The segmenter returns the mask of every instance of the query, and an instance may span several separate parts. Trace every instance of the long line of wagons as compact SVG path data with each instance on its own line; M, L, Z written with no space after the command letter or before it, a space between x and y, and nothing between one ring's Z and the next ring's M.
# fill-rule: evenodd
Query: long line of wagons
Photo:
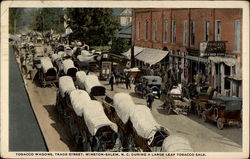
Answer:
M68 126L75 142L81 147L83 151L107 151L118 152L125 151L134 152L138 151L151 152L161 151L170 152L190 152L192 149L189 143L185 138L173 135L171 135L167 129L157 123L148 107L144 105L138 105L134 103L130 95L126 93L116 93L113 98L113 99L105 95L105 87L101 85L96 75L88 75L83 71L78 71L76 74L75 79L69 76L65 75L59 78L59 86L57 95L56 106L59 113L60 119L64 121Z
M70 47L66 47L63 45L59 45L55 50L55 52L54 52L47 57L39 56L34 57L33 60L33 67L37 69L38 80L41 86L44 87L47 85L54 84L52 83L57 83L59 78L62 76L66 75L72 77L74 80L76 77L76 73L78 70L89 69L90 65L95 67L101 58L100 59L101 54L90 53L90 52L79 47L77 48L71 49Z
M56 102L56 108L59 114L60 119L68 126L74 141L84 151L111 151L115 152L126 151L134 152L139 151L149 152L153 151L174 152L190 152L192 149L189 143L185 138L173 135L171 135L167 129L157 123L148 107L144 105L138 105L134 103L130 95L125 93L118 93L114 95L113 99L106 95L104 86L102 86L97 76L92 74L88 75L83 71L83 67L89 65L89 63L98 61L100 56L95 54L87 53L87 50L65 48L64 46L58 46L54 54L49 57L39 57L35 58L35 67L37 68L39 80L42 86L58 82L58 88Z

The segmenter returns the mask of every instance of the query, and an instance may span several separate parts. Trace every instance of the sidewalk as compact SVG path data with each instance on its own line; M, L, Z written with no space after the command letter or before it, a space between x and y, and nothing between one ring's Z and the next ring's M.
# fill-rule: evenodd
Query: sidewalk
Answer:
M47 147L44 140L43 136L34 113L27 93L25 80L22 79L22 75L20 72L20 70L11 46L10 45L9 56L10 63L9 66L9 80L10 84L9 85L9 151L47 151Z

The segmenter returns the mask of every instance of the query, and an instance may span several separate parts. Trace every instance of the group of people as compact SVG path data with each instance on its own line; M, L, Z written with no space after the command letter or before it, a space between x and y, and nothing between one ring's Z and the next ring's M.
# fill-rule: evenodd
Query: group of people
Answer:
M112 73L111 77L109 79L109 83L111 87L111 91L115 90L114 89L114 85L115 83L118 84L118 81L116 81L115 73ZM131 80L129 75L127 74L126 73L125 80L126 89L131 89Z
M146 100L147 106L151 109L152 109L152 105L154 101L154 96L152 92L153 91L149 91L151 92L146 95ZM114 85L115 83L117 84L119 83L115 81L115 75L113 72L111 76L109 79L109 83L111 87L111 91L115 90L114 89ZM127 75L126 73L125 80L126 89L131 89L131 79L128 73Z

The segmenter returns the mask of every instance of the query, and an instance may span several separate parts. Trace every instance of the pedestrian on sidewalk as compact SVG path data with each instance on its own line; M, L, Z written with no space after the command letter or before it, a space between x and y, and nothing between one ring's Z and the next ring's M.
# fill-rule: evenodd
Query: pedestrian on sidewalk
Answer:
M151 109L152 109L152 104L154 101L154 96L152 92L151 92L147 94L146 97L147 106Z
M114 76L114 74L112 74L109 80L109 84L111 85L111 91L113 91L114 79L115 81Z
M126 89L130 88L131 90L130 79L128 73L125 78Z
M27 62L26 59L27 61L26 57L26 53L24 52L23 51L20 57L20 58L21 72L24 73L25 77L27 73L27 69L26 62Z

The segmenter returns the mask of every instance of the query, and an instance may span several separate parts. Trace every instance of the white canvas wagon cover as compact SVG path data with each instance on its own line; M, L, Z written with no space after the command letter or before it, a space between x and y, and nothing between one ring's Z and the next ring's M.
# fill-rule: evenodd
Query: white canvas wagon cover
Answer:
M86 78L87 75L86 74L84 71L78 71L76 74L76 82L77 86L81 89L85 89L84 82Z
M63 76L59 78L59 91L62 97L64 98L65 91L66 92L68 92L76 89L74 85L73 79L69 76Z
M168 136L168 137L164 139L162 146L162 151L165 152L193 152L193 150L189 142L186 138L179 136L173 135L172 135Z
M83 90L77 90L79 89L72 91L70 94L70 100L73 108L75 112L78 116L82 117L83 112L83 108L86 104L90 102L91 100L88 93L87 92Z
M59 57L63 58L64 57L66 56L66 52L62 51L59 51L58 53Z
M63 61L63 69L65 74L67 74L68 70L71 68L76 68L77 69L74 65L73 61L71 59L67 59Z
M91 93L92 88L96 86L102 86L97 76L95 75L87 75L85 79L84 84L85 88L88 93Z
M115 109L117 114L124 124L128 122L131 113L132 113L136 106L133 101L131 97L128 93L116 93L113 98L114 106Z
M84 55L78 55L77 58L80 62L94 62L95 61L94 58L96 56L92 55L88 56Z
M54 62L61 57L57 54L52 54L51 58L52 60L52 62Z
M132 113L131 114L130 119L138 135L144 138L148 139L148 144L150 145L154 138L154 136L157 131L157 130L161 129L161 126L157 123L152 114L150 109L147 106L143 105L136 105Z
M92 100L87 104L86 102L86 104L83 108L84 119L89 131L90 132L92 136L94 136L98 130L100 128L104 126L110 126L110 128L116 132L118 131L117 125L109 120L106 115L103 108L102 104L100 102L93 100Z
M53 65L49 57L42 57L41 60L41 64L43 72L43 73L47 73L48 70L52 68L52 69L56 69L53 67Z

